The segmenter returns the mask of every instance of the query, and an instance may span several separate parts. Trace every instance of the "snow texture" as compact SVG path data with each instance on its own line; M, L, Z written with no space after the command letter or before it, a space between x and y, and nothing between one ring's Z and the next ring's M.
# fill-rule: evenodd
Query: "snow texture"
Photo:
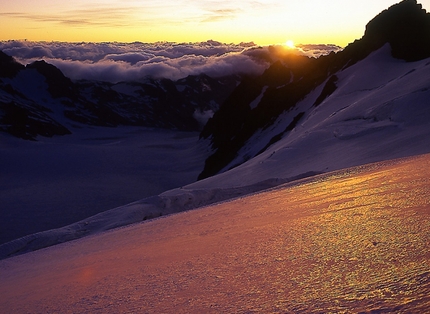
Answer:
M430 308L430 266L429 261L430 215L430 154L415 157L346 169L294 182L270 190L209 207L125 227L0 261L0 312L5 313L217 313L301 313L350 312L427 313ZM139 208L154 206L172 211L215 196L210 190L190 193L169 192L143 202L138 202L88 220L88 228L103 230L108 222L114 227L116 221L134 220L139 214ZM76 224L69 228L76 230L83 226ZM34 238L35 242L47 240Z

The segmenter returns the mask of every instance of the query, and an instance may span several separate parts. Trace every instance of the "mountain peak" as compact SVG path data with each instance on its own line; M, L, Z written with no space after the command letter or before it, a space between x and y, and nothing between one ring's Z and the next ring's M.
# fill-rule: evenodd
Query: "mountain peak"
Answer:
M27 68L34 69L36 69L38 72L46 77L55 81L58 80L62 81L65 80L69 80L69 79L65 77L63 73L58 68L53 65L48 63L43 60L39 60L41 61L36 61L28 65L27 64Z
M36 61L28 65L27 64L27 68L36 70L45 77L47 83L49 87L48 89L51 94L54 98L63 97L68 97L73 99L75 95L74 96L73 89L73 84L71 80L65 76L58 68L53 65L42 60L40 61Z
M410 61L415 61L430 57L430 16L416 0L405 0L383 11L379 14L367 24L363 40L369 48L374 50L379 48L386 43L390 43L393 57Z

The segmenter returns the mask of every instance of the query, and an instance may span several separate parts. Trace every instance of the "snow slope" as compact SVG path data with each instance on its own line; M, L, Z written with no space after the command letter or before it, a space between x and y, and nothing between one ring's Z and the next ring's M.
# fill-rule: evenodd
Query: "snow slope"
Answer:
M430 311L430 154L416 157L347 169L307 179L243 198L209 207L137 224L0 261L0 313L288 313L324 313L328 312L377 313L424 313Z

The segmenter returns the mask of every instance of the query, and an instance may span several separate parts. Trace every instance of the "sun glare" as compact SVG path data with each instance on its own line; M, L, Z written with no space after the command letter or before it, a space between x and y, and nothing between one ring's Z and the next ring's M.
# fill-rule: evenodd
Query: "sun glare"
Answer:
M285 44L287 47L293 49L291 48L295 48L294 42L291 40L287 40Z

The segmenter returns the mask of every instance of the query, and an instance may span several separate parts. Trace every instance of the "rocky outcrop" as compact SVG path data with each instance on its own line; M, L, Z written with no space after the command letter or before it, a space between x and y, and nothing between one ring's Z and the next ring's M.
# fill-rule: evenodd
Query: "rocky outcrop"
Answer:
M76 100L76 89L74 85L70 79L64 76L64 74L57 68L53 65L49 64L42 60L40 61L36 61L26 66L27 69L34 69L38 71L45 79L48 86L48 90L54 99L55 98L66 97L72 100Z
M0 101L0 124L3 130L4 131L16 137L27 140L35 140L38 135L49 137L56 135L62 135L71 134L71 132L65 127L51 118L47 112L42 108L27 107L14 103L15 102L5 103Z
M367 24L365 33L363 40L366 44L374 49L381 47L386 43L390 44L392 49L392 53L395 58L403 59L409 61L415 61L430 57L430 14L423 9L421 4L418 4L416 0L405 0L382 12Z

